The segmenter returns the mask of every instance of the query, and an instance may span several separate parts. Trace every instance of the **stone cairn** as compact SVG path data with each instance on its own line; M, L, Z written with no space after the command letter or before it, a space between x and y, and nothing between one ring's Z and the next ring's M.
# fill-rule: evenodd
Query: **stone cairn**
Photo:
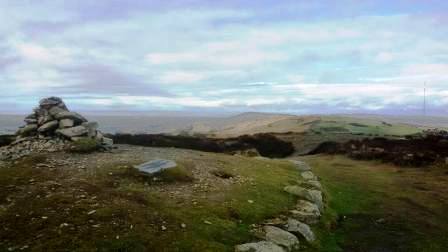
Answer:
M16 133L17 137L15 141L8 146L0 148L0 160L12 160L17 159L35 152L54 152L66 149L73 142L87 138L94 139L106 149L111 147L113 143L112 139L106 138L98 129L98 124L95 122L88 122L88 120L78 113L69 111L62 99L57 97L50 97L40 100L38 107L33 110L33 113L25 117L24 121L26 125L19 128Z

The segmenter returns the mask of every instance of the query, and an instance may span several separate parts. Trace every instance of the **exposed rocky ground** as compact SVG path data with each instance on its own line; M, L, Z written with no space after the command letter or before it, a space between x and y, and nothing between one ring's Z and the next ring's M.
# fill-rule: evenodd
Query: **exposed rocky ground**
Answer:
M33 113L24 118L25 125L19 128L16 134L15 141L11 142L11 136L2 137L2 142L9 144L0 148L0 160L14 160L36 152L54 152L66 149L70 147L70 143L87 139L91 139L96 141L104 147L111 146L114 142L105 136L98 130L98 124L95 122L90 122L78 113L69 111L62 99L55 97L49 97L41 100L38 107L34 109Z
M408 136L406 138L398 139L375 138L359 140L352 140L345 143L327 142L323 143L313 150L310 154L326 153L329 154L345 154L354 159L369 160L375 159L393 163L400 166L426 166L437 162L448 163L448 132L441 130L428 130L421 133Z

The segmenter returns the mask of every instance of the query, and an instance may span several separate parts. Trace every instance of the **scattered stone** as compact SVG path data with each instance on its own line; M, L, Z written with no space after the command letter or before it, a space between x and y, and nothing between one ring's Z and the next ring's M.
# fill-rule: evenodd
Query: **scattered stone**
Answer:
M304 178L306 180L318 180L317 176L315 176L313 172L309 171L306 171L301 173L302 178Z
M159 172L163 170L169 169L177 166L176 162L175 162L171 160L157 159L138 165L133 167L144 173L152 175L153 174Z
M287 231L301 234L308 242L312 242L315 241L315 236L309 225L306 224L299 221L295 219L289 218L288 221L287 227Z
M212 225L212 222L205 220L204 219L204 223L208 225Z
M255 202L252 200L248 200L249 205L250 204L253 204Z
M238 245L235 247L235 251L238 252L284 252L285 250L281 247L272 242L265 241L262 241L254 243L249 243Z
M180 225L182 229L184 229L188 226L184 223L180 223L182 224Z
M164 231L168 229L166 227L162 225L161 228L162 231Z
M299 244L299 241L297 237L291 233L277 227L271 226L266 226L265 225L264 230L266 233L266 240L274 243L285 248L288 251L290 251L297 248Z

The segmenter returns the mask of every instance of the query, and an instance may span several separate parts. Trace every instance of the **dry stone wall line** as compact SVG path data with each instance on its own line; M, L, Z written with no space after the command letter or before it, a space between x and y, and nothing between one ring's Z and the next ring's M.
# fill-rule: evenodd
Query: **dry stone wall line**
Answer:
M281 224L279 228L268 224L263 227L264 236L264 240L257 242L248 243L235 246L235 252L241 252L250 251L257 252L280 251L293 251L299 248L299 241L298 237L303 237L307 242L311 243L315 241L316 237L310 226L318 223L324 208L322 193L322 187L316 175L311 171L311 167L304 162L296 160L289 160L295 164L302 178L297 185L285 186L284 191L299 198L294 209L290 210L290 215L285 223Z
M105 148L109 148L113 143L112 139L106 138L98 129L98 124L95 122L90 122L83 116L75 112L69 111L62 99L58 97L48 97L39 101L39 106L35 108L31 114L24 118L25 125L19 128L16 134L16 140L8 146L0 148L0 160L14 160L30 154L34 152L53 152L65 149L70 142L85 139L94 139L98 142Z

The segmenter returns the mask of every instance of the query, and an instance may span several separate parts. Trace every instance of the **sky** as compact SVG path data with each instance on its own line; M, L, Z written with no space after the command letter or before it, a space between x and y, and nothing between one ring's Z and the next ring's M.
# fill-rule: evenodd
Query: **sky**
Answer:
M334 113L422 114L424 87L427 82L427 110L429 114L448 115L448 1L444 0L343 0L339 1L313 0L301 1L297 0L217 1L193 0L154 1L148 0L99 0L91 1L69 0L0 0L0 112L27 112L37 105L39 99L48 96L61 96L71 109L82 111L192 111L201 112L258 111L303 114Z

